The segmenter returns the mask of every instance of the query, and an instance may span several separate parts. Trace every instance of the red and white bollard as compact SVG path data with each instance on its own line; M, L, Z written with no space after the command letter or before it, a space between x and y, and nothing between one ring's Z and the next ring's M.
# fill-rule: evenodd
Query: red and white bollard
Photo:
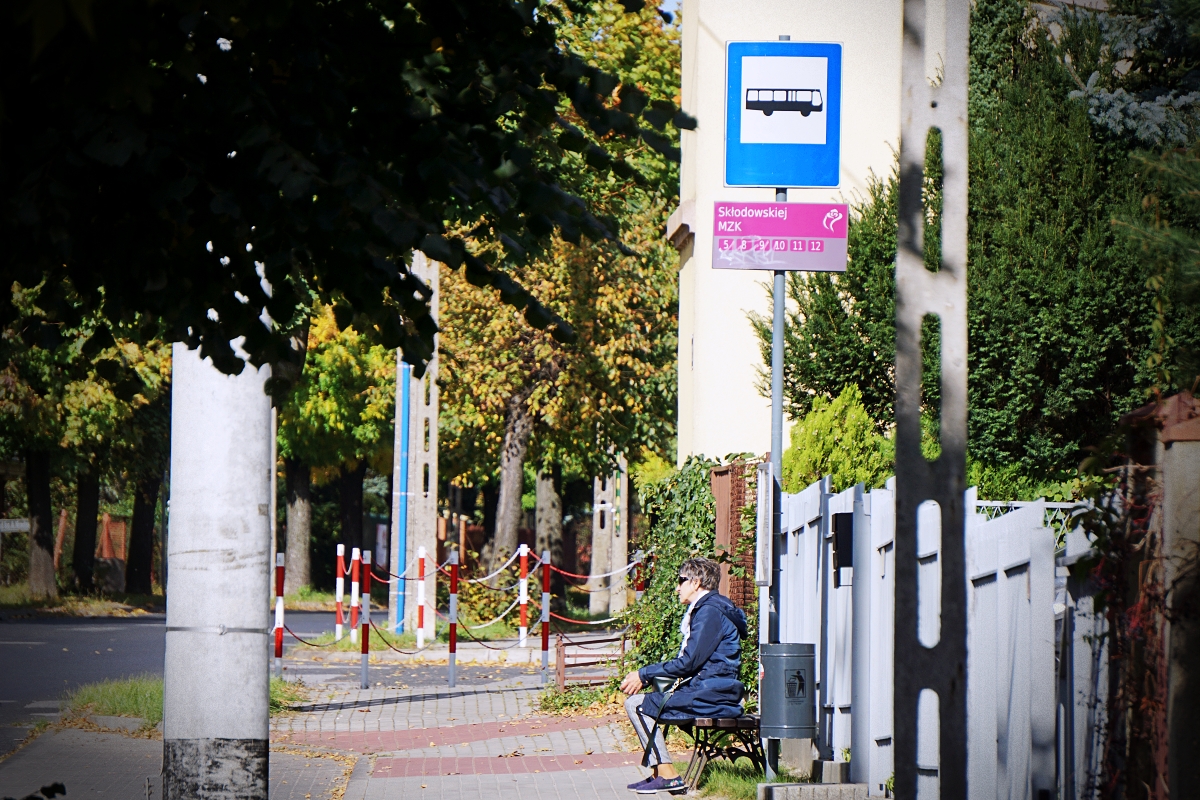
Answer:
M520 576L519 583L519 639L518 646L522 648L527 647L528 619L528 545L520 543L519 550Z
M417 619L416 644L418 649L423 648L425 639L425 613L426 591L425 579L426 573L425 564L426 550L423 546L418 548L418 575L416 591L417 597Z
M335 583L335 605L336 611L335 640L339 641L343 636L344 614L343 609L345 564L344 566L345 544L337 544L336 548Z
M638 550L635 555L636 566L635 567L635 594L636 600L640 601L644 593L644 551Z
M453 550L450 555L450 582L449 605L449 641L448 664L448 684L452 689L456 684L456 654L457 632L457 601L459 570L458 559L458 550Z
M366 690L369 686L368 679L370 608L371 562L371 554L370 550L363 550L362 555L362 574L361 661L361 688Z
M350 612L350 638L352 643L357 640L357 632L359 612L359 603L361 552L359 548L353 548L351 555L351 589Z
M541 652L542 684L546 685L548 677L548 662L550 623L550 551L545 549L542 553L542 593L541 616Z
M274 631L275 641L274 664L276 677L282 677L283 636L284 628L284 576L285 553L277 552L276 556L275 577L276 591L275 614L275 627Z

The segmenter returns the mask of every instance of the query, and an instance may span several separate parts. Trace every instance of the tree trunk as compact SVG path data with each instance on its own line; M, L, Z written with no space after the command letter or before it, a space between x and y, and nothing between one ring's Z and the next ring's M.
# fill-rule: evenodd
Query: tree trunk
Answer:
M79 476L77 487L76 519L72 565L76 586L83 592L92 592L97 529L99 514L99 483L98 466L93 466Z
M560 567L563 563L563 520L561 490L561 466L555 465L551 471L540 471L537 476L536 493L536 553L539 559L544 551L549 550L552 564ZM557 597L562 597L564 578L558 572L552 572L551 593Z
M287 515L286 534L285 594L291 594L310 584L311 500L310 488L311 478L311 466L300 461L290 459L285 462Z
M179 342L173 348L171 423L169 578L165 640L163 707L163 799L268 797L269 673L270 521L270 397L263 391L271 370L247 366L239 376L226 375Z
M155 516L160 485L160 477L157 473L141 476L135 487L135 498L131 528L130 543L126 568L126 581L125 592L132 594L150 594L152 590L151 578L153 562Z
M361 548L363 540L363 487L367 466L365 460L352 470L347 470L343 465L339 482L342 538L348 552L353 548Z
M488 573L494 571L518 548L518 530L522 516L521 500L524 476L523 468L534 421L525 403L532 390L527 388L515 394L508 400L505 418L505 429L501 457L500 481L496 517L496 530Z
M483 536L475 566L486 573L488 567L492 562L492 554L495 548L496 516L498 496L496 488L488 483L481 490L483 505L483 514L482 518Z
M52 523L50 483L50 452L39 450L28 450L26 456L26 484L30 524L29 541L29 565L28 580L30 595L34 598L58 598L53 556L54 544L54 534Z

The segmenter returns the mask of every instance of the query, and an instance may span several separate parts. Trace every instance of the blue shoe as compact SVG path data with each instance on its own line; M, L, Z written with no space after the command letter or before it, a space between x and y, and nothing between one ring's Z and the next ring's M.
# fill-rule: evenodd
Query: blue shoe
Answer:
M638 791L653 780L655 776L651 775L637 782L628 785L627 788L633 791Z
M638 794L654 794L661 791L671 792L673 793L685 791L686 787L681 777L676 777L671 779L667 779L660 777L654 777L651 780L635 790Z

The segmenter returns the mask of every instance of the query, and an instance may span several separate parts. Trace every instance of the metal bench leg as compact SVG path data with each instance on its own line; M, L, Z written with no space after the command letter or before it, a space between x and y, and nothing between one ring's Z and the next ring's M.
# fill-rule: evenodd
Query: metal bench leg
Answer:
M691 792L696 790L703 772L709 760L706 735L700 729L693 729L693 736L694 740L692 752L688 766L683 776L684 783Z

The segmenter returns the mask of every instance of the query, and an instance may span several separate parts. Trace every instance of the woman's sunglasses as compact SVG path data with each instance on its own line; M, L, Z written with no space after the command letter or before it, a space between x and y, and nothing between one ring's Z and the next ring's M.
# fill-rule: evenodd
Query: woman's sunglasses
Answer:
M681 585L686 582L693 579L693 578L685 576L680 575L678 578L678 585Z

